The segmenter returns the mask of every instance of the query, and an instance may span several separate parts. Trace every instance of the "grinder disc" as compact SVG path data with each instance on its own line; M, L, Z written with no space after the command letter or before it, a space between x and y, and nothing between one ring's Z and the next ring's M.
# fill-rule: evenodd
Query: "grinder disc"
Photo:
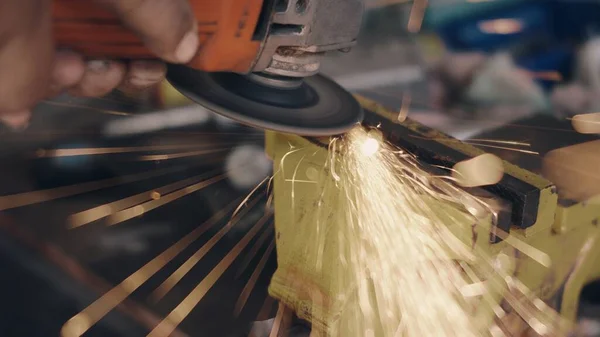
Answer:
M171 84L187 97L213 111L244 124L254 127L305 136L328 136L342 134L361 122L364 114L360 105L349 92L328 78L318 75L303 79L299 79L261 74L242 75L231 73L210 73L198 71L179 65L169 65L167 78Z

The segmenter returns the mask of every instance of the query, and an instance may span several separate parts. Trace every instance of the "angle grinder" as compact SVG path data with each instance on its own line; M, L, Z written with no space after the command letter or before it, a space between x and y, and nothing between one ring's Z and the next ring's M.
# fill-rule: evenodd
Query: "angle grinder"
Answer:
M167 79L175 88L194 101L215 112L250 126L305 136L329 136L343 133L363 120L362 108L352 95L330 79L318 74L321 59L327 51L348 51L356 42L364 10L363 0L190 0L199 27L201 44L197 56L187 65L168 65ZM83 53L86 57L124 59L147 59L153 56L134 33L122 26L114 15L89 0L55 0L53 4L53 27L57 45Z

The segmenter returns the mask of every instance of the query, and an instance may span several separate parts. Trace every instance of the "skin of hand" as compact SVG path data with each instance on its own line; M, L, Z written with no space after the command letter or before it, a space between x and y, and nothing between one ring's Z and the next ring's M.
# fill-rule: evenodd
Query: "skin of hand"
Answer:
M96 97L105 95L117 88L136 90L148 88L162 81L166 72L166 66L160 61L134 61L127 64L112 60L87 60L81 55L67 50L57 50L52 37L52 0L0 0L0 122L17 129L27 127L31 114L31 110L39 101L53 97L63 92L78 96ZM136 32L159 59L173 63L187 63L195 56L199 43L196 22L190 7L188 0L88 0L98 2L118 15L124 25Z

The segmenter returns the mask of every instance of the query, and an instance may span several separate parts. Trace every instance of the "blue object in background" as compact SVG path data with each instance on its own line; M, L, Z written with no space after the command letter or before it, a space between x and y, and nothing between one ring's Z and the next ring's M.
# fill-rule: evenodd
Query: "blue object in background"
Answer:
M533 54L515 58L515 63L519 66L530 71L538 73L549 72L557 72L563 78L570 78L575 60L573 51L564 47L556 47L556 48ZM557 82L553 80L543 79L543 78L536 81L546 90L551 90L552 88Z
M600 35L600 2L587 1L557 0L531 1L494 1L495 5L478 11L470 10L463 15L454 14L449 18L435 22L430 22L429 27L438 34L449 50L461 52L476 51L491 53L502 50L506 50L512 53L518 65L533 72L558 72L565 79L569 78L574 67L576 48L592 35ZM537 81L546 89L551 89L555 82L544 80ZM496 33L484 27L493 27L494 23L499 24L500 32ZM518 25L518 29L510 30L510 23ZM437 12L444 9L437 7Z
M533 37L546 39L551 35L552 23L549 19L550 8L539 3L525 4L517 3L501 9L480 12L448 22L435 29L450 50L460 51L464 50L490 52L511 47L523 40L528 40ZM483 27L504 24L505 26L511 22L520 26L511 33L496 34L484 31Z
M590 0L552 0L547 2L552 9L553 21L553 33L559 41L573 41L580 42L595 35L600 35L600 1Z

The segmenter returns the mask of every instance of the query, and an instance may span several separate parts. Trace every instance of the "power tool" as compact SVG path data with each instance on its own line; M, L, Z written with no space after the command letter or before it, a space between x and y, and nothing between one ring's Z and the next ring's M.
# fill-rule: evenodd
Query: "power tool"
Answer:
M196 57L187 65L168 64L167 80L185 95L210 110L250 126L304 136L329 136L343 133L363 120L363 112L361 106L350 93L328 78L318 74L321 59L327 51L347 51L354 45L361 25L365 5L359 0L189 0L197 21L201 43ZM94 2L86 0L53 0L53 27L57 46L77 51L90 58L133 59L147 59L154 57L134 33L122 25L115 15Z

